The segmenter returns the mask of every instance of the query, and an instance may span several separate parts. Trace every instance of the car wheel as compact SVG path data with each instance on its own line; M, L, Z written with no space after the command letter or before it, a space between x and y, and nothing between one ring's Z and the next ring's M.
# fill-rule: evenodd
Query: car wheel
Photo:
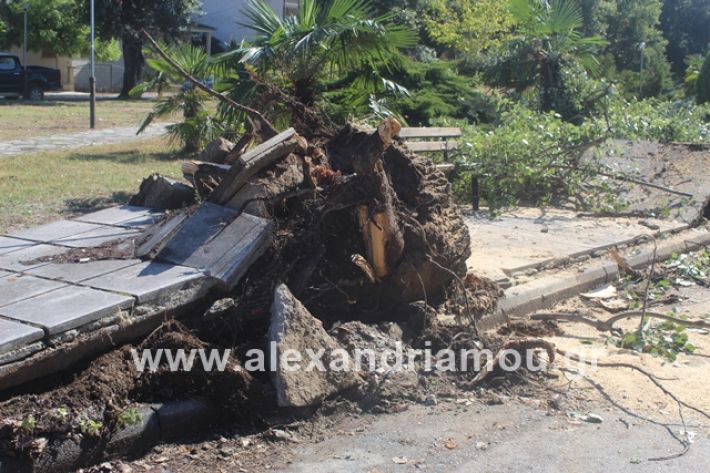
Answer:
M28 89L27 99L31 101L40 101L44 99L44 91L42 87L38 85L30 85Z

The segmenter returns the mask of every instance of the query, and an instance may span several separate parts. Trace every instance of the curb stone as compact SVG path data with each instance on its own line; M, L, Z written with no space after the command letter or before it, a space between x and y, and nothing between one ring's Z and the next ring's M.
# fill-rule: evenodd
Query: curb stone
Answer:
M558 277L552 276L518 286L513 286L506 291L506 296L499 303L495 312L478 321L477 325L479 330L492 330L507 323L509 317L521 317L540 310L550 308L562 301L573 297L582 292L613 281L620 274L618 266L614 263L604 263L599 266L588 269L573 277ZM699 234L680 241L658 246L656 260L661 261L669 258L675 253L686 253L710 245L710 233ZM625 259L632 268L637 269L650 265L653 260L653 249Z

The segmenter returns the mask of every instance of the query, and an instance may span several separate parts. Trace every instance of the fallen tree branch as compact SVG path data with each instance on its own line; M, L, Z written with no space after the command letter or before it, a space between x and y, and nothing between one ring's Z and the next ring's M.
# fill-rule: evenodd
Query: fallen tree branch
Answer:
M151 35L145 29L141 29L141 34L155 51L176 71L195 86L217 99L235 109L243 112L260 124L256 131L264 141L278 134L278 132L275 128L261 113L254 109L245 105L238 103L225 95L205 85L190 74L183 68L161 48Z
M643 416L631 410L620 404L608 394L602 385L585 375L580 375L572 370L564 368L560 368L561 371L568 372L580 376L593 387L610 403L625 413L630 416L649 423L663 427L668 432L671 437L683 446L683 450L677 453L664 457L656 457L648 458L647 461L664 461L680 457L686 454L689 450L691 445L687 438L687 428L683 417L681 414L681 420L685 433L685 439L680 438L674 431L669 424L663 423Z
M709 419L710 419L710 414L681 400L661 384L658 377L650 373L644 369L633 364L621 362L591 362L574 353L566 352L559 349L555 349L555 352L560 355L581 363L589 364L595 366L615 368L626 368L634 370L644 375L665 394L670 397L680 405L692 410Z
M471 382L467 384L468 389L472 389L476 387L486 380L491 373L500 365L502 359L512 351L523 353L536 348L543 349L547 352L550 364L554 363L556 350L553 344L548 341L541 339L516 339L506 341L501 349L497 353L493 359L488 361L485 368L481 370Z
M647 317L669 321L687 327L707 329L710 330L710 323L700 320L687 320L681 319L657 312L647 311L633 310L623 312L613 316L606 320L598 320L590 318L578 313L564 313L544 312L533 314L530 319L540 321L565 320L587 324L603 332L607 331L612 332L621 330L613 326L620 320L636 316L643 315Z

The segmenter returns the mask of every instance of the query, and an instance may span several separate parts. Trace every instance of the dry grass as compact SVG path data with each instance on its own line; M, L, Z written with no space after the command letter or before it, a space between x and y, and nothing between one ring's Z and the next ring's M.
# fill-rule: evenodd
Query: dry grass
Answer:
M88 147L67 151L43 152L0 158L0 233L49 221L54 219L95 210L118 203L125 203L131 194L135 193L143 177L155 172L167 175L180 176L180 168L178 159L165 138L102 146Z
M10 101L0 99L0 141L19 140L88 130L89 114L89 105L88 101L74 102L46 101L35 103ZM142 119L152 108L155 102L151 100L136 100L122 101L112 99L97 101L97 128L128 127L138 127ZM170 121L169 117L162 121Z

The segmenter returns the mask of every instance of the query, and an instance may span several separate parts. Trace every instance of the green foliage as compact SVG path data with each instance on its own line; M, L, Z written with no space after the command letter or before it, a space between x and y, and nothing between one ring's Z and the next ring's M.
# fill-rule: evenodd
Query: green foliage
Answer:
M34 415L30 414L22 420L21 424L21 428L25 431L29 433L31 433L36 427L37 423L36 419Z
M393 14L375 16L368 0L332 0L325 2L314 0L301 0L297 16L283 18L262 0L248 0L244 14L248 27L255 31L254 39L240 48L222 56L223 63L236 60L240 63L255 67L261 76L287 90L299 101L307 105L316 104L324 92L342 91L337 97L349 100L344 106L352 108L352 103L366 103L373 94L401 92L399 87L382 77L378 71L395 65L399 58L399 49L415 46L416 34L406 27L393 22Z
M436 119L444 118L463 119L470 123L492 123L497 121L507 101L494 90L476 86L475 79L461 75L457 71L457 63L448 61L437 61L425 63L408 60L403 61L400 67L393 72L398 82L409 90L409 95L393 99L388 102L411 126L432 125Z
M483 196L493 213L505 207L523 204L530 205L573 204L580 207L617 211L621 209L606 185L596 179L594 159L580 166L580 155L593 143L600 143L609 138L669 141L710 142L710 105L699 107L688 101L670 102L656 99L626 101L616 94L603 99L604 108L589 116L582 125L575 125L563 120L559 114L536 112L519 103L507 105L495 126L465 127L465 145L460 151L459 162L469 169L455 184L455 191L461 195L468 195L470 177L475 174L479 179Z
M79 429L82 434L92 436L96 436L100 433L104 426L104 425L101 421L88 418L82 418L79 423Z
M646 327L642 332L629 332L615 342L618 347L654 355L662 357L671 362L675 361L679 353L693 353L695 350L695 346L689 342L688 335L684 326L675 323L671 321L665 321L659 325L655 326L651 326L647 318Z
M178 111L182 112L184 122L168 125L168 133L173 139L181 143L187 152L195 152L211 140L226 134L224 122L215 120L205 109L209 96L203 91L185 82L183 78L168 62L158 55L146 50L147 62L155 73L152 80L139 84L130 93L137 96L150 90L158 90L162 93L167 90L172 90L172 94L161 96L150 113L144 118L137 133L142 133L153 121L157 117L168 116ZM203 49L187 44L181 44L173 47L162 47L172 60L191 75L200 80L214 80L217 70Z
M615 58L616 66L619 71L629 71L620 75L622 89L626 91L628 96L634 92L638 94L640 85L641 97L651 97L667 92L672 86L670 75L670 67L665 54L667 42L659 28L662 0L616 0L616 10L607 17L608 28L607 33L607 38L609 42L608 50ZM644 81L640 84L640 70L642 53L644 58Z
M123 429L127 427L140 424L143 420L142 416L138 409L134 407L130 407L120 412L117 420L117 424L118 428Z
M423 22L428 36L437 43L445 46L459 54L470 55L499 46L509 39L513 23L513 18L504 1L496 0L433 0L428 3Z
M635 100L628 101L618 98L609 100L608 113L610 133L612 137L624 139L641 139L663 141L710 142L710 105L698 106L688 101L665 101L657 99Z
M23 38L24 23L23 18L23 7L25 3L29 4L28 17L28 37L29 49L36 51L47 51L64 55L72 55L79 52L88 45L89 29L88 24L84 22L83 7L83 2L79 0L15 0L7 3L4 7L0 6L0 17L5 16L6 20L0 20L0 46L21 45ZM1 26L4 22L5 27Z
M492 211L519 204L539 205L562 204L579 194L580 185L589 179L590 175L580 163L581 154L587 144L602 134L602 129L589 125L578 127L562 120L560 116L552 113L537 113L518 104L501 115L500 126L490 129L483 127L466 127L465 142L459 160L479 178L483 197ZM469 175L456 184L456 191L467 192Z
M526 55L535 65L534 69L524 66L523 71L533 71L538 85L540 108L543 112L556 111L569 121L579 116L581 111L573 106L574 99L571 95L569 86L566 82L565 67L579 65L588 70L595 70L597 64L595 52L606 43L601 37L595 36L586 37L582 35L583 17L578 5L570 0L553 0L549 2L539 2L535 0L510 0L510 10L517 23L518 36L510 45L519 54Z
M710 102L710 51L706 57L697 79L696 88L696 99L699 104L705 104Z
M664 0L660 26L665 37L669 42L666 50L668 58L672 65L673 71L678 77L682 77L687 69L685 58L690 55L704 55L710 43L710 2L706 0Z

